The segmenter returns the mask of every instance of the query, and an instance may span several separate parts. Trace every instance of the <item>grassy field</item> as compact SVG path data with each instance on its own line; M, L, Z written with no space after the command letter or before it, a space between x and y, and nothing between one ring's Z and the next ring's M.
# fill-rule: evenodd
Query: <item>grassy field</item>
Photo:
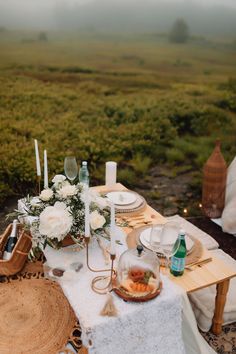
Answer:
M213 148L215 137L222 139L222 150L228 163L236 154L236 51L222 44L193 42L185 45L170 44L163 38L145 35L124 37L68 33L61 34L49 33L47 42L37 41L37 33L13 32L0 33L0 103L1 135L0 156L0 202L3 203L5 198L15 193L24 194L33 188L35 177L35 168L33 138L39 139L41 156L44 148L48 149L50 176L63 171L63 160L66 155L74 153L79 162L84 159L88 160L93 183L100 183L104 181L104 162L111 159L119 162L119 180L127 184L135 186L149 178L149 170L154 166L168 166L170 173L174 175L189 171L192 175L192 188L200 187L201 169Z

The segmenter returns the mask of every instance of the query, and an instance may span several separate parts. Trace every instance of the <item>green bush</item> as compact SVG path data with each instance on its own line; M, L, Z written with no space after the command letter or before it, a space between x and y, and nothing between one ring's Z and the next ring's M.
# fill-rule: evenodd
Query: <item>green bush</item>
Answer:
M222 109L226 109L233 112L236 112L236 94L228 93L227 92L224 96L215 103L217 107L221 108Z
M132 166L134 170L138 175L143 176L147 175L152 162L151 158L148 156L144 156L139 153L138 154L134 156L130 163L131 163Z
M174 163L174 164L182 162L184 162L185 158L185 156L183 152L182 151L175 148L172 148L167 150L166 155L167 161L172 164Z
M137 178L135 173L132 169L127 167L128 168L123 168L118 170L118 181L122 183L126 186L131 187L137 183Z

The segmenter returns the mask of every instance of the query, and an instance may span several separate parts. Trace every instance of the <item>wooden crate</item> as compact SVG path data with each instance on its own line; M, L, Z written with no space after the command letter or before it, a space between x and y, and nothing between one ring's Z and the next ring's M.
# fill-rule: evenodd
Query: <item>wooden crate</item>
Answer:
M10 235L12 228L12 224L9 224L4 233L0 237L0 275L6 275L6 276L15 274L20 271L23 267L27 259L30 250L32 245L31 236L28 232L23 229L23 225L19 224L17 226L18 234L19 234L17 242L14 248L10 260L4 260L2 259L4 251L7 241L9 235Z

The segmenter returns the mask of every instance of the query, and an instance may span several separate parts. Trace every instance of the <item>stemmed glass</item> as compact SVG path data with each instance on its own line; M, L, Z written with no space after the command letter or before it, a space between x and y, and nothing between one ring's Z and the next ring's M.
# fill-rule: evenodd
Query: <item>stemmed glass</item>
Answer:
M169 266L170 259L176 252L179 246L179 240L178 236L180 228L179 224L175 222L171 221L170 221L165 224L164 225L160 234L160 250L164 255L166 260L165 265L165 272L167 275Z
M78 166L76 160L77 159L73 156L68 156L70 157L66 157L64 161L64 170L66 175L68 179L72 182L74 181L78 174Z

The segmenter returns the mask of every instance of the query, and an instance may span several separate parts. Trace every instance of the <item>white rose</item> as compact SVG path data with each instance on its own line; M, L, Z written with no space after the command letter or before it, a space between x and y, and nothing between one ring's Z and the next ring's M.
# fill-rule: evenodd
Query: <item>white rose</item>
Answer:
M96 196L95 202L98 206L101 210L102 209L106 208L109 204L109 202L107 198L102 197L98 196L97 198Z
M95 230L101 228L102 228L106 221L103 215L99 214L97 210L96 209L95 211L93 211L90 215L90 224L92 229Z
M55 175L53 179L52 178L52 182L53 182L55 186L57 186L62 183L66 180L66 177L63 175Z
M52 239L56 238L60 241L64 239L64 238L69 232L73 223L73 219L65 203L61 202L56 202L54 206L47 206L44 210L40 215L39 231L41 235L47 236L47 237Z
M51 199L53 195L53 191L50 189L44 189L40 194L39 198L43 201L47 201Z
M109 202L107 198L101 197L99 193L93 190L89 189L89 193L88 197L89 199L89 203L94 202L100 208L98 209L103 209L107 207L109 204ZM81 194L81 199L85 204L86 194L84 190L83 190Z
M101 197L99 193L90 189L89 192L89 201L90 203L93 202L100 208L98 209L103 209L107 207L108 203L107 198L105 198ZM83 199L81 198L83 201L84 197L83 195Z
M35 208L40 207L41 202L39 198L37 197L33 197L30 202L31 206Z
M64 199L67 199L65 198L70 197L77 194L78 192L78 191L75 185L69 185L71 184L67 185L66 185L59 189L57 192L59 196L60 197Z

